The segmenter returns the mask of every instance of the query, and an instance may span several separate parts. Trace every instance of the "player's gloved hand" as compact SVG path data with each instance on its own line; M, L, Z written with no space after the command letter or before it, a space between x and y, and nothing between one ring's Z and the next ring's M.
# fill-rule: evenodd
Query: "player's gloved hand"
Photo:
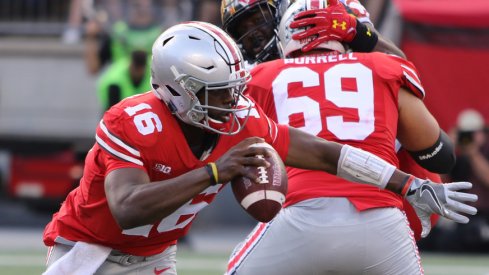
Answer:
M474 215L477 213L477 209L464 202L474 202L478 199L477 195L458 191L462 190L469 189L473 186L470 182L457 182L442 184L437 184L428 180L424 180L412 177L413 180L405 186L403 194L413 207L421 222L422 228L421 237L426 237L429 233L431 229L431 224L430 217L432 212L459 223L469 223L469 218L461 214Z
M348 43L354 40L357 33L357 24L360 24L353 15L349 14L344 6L336 0L330 2L327 8L307 10L297 14L294 18L290 25L291 28L307 28L304 31L297 33L292 36L293 40L311 39L315 39L302 48L303 53L304 52L310 51L320 44L327 41L334 40Z

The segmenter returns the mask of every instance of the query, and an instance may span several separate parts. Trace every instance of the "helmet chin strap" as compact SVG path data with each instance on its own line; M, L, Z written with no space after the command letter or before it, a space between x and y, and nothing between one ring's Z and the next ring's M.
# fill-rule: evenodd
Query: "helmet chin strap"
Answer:
M187 116L192 122L196 122L197 123L203 120L204 118L195 112L192 111L194 110L190 110L187 114Z
M207 119L205 122L206 126L210 128L212 132L216 132L216 131L220 134L234 135L234 134L238 133L244 124L241 124L238 120L236 116L229 114L230 118L231 117L230 121L224 122L214 119L208 116L207 115Z

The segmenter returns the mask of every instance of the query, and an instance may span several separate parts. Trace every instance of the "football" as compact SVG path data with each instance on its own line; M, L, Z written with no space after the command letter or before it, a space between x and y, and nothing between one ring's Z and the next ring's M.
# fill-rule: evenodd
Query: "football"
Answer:
M270 156L257 155L258 158L265 158L270 163L270 167L257 167L251 166L247 167L259 176L259 182L253 182L249 179L245 177L239 177L234 179L231 183L233 192L236 199L247 213L260 222L270 222L280 210L285 200L285 196L287 192L287 176L284 164L278 154L273 147L266 143L258 143L251 146L264 146L270 150Z

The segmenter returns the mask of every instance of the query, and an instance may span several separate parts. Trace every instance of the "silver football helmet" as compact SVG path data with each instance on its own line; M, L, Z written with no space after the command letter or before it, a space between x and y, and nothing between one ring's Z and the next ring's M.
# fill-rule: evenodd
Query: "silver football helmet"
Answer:
M297 51L300 51L302 47L308 44L312 40L306 39L299 41L292 39L292 35L303 31L302 28L295 29L289 28L290 24L293 20L295 15L303 11L314 9L319 9L326 8L328 5L327 0L297 0L291 4L283 14L278 29L278 45L279 52L282 58L286 58L291 57L290 54ZM345 53L345 48L339 41L331 40L320 44L315 48L322 49L335 50L342 53Z
M165 102L173 114L186 123L221 134L232 135L242 130L249 116L252 104L242 93L251 77L248 71L244 69L243 58L237 45L226 33L219 28L211 24L203 22L186 22L171 27L161 34L155 42L152 49L151 80L154 93ZM235 101L231 108L224 108L208 105L208 92L230 88ZM228 122L223 122L212 119L207 113L211 109L223 112L229 113L230 118ZM205 92L205 102L200 102L196 94L200 92Z

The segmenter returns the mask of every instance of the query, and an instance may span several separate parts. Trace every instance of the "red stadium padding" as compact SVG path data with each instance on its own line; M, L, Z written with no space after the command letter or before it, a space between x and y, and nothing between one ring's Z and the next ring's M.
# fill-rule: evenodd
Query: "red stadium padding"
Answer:
M401 47L408 59L415 64L419 72L421 80L426 92L425 102L444 130L448 130L454 126L458 113L465 108L474 108L481 112L485 118L489 119L488 97L489 77L487 73L487 67L489 63L489 1L485 0L462 1L448 0L394 0L403 18L404 24Z
M441 26L467 27L476 28L485 28L489 27L489 2L486 0L472 0L468 1L452 0L395 0L396 5L400 11L403 18L408 21Z
M31 156L13 155L11 169L11 180L8 191L10 196L18 198L23 198L38 199L42 198L51 199L64 199L69 192L74 188L76 183L73 173L76 164L74 152L69 150L64 152L54 153L49 155Z
M426 92L425 102L434 116L435 116L443 129L448 130L455 125L457 114L465 108L474 108L481 112L487 120L489 117L488 99L489 87L489 77L488 73L489 55L489 50L477 49L473 49L418 43L415 41L404 41L402 48L407 56L417 67Z

